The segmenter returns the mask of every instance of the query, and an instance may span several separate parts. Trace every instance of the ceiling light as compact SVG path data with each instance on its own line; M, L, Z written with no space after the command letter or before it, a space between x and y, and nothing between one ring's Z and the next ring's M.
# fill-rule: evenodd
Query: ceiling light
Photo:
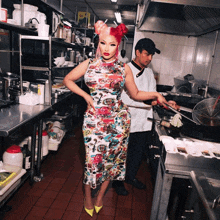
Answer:
M111 2L117 2L117 0L111 0Z
M122 21L121 17L121 13L119 12L115 12L115 16L117 21L117 23L121 23Z

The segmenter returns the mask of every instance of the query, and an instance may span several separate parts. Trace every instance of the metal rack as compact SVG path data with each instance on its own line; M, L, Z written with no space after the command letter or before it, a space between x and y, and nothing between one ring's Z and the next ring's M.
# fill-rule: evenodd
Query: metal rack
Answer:
M23 94L23 82L22 71L25 70L45 71L48 72L49 88L49 105L51 105L51 101L52 85L51 79L52 61L52 50L51 52L52 46L52 38L50 37L42 37L34 36L20 35L19 40L20 59L20 78L21 90L21 94ZM22 58L22 40L32 40L37 41L37 40L41 41L45 41L48 42L49 46L49 49L48 66L46 67L33 66L29 66L23 65Z

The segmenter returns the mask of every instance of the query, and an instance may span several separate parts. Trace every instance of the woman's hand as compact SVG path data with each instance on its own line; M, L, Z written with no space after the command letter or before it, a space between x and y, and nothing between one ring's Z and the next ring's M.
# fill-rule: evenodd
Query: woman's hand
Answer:
M92 107L95 111L95 109L92 97L88 94L84 97L84 98L87 103L87 109L90 109Z

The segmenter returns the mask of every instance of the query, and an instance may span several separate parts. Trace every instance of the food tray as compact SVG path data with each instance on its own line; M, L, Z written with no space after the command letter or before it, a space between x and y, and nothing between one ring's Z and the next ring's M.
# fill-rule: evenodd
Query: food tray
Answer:
M4 195L5 192L10 189L11 190L13 190L9 188L12 187L12 186L14 187L16 186L13 186L26 172L26 170L25 169L21 169L20 171L20 168L17 174L16 172L16 175L5 184L0 187L0 202L1 200L1 196ZM9 166L4 170L6 170L10 172L14 171L11 168L10 170L10 166ZM8 191L7 194L9 193Z

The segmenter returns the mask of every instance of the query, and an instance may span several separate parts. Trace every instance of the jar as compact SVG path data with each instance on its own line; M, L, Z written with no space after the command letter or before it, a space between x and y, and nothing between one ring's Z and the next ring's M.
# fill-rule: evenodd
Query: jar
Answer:
M63 27L60 23L57 28L56 35L54 35L58 38L63 38Z
M3 163L5 164L21 167L22 169L23 161L23 154L20 147L21 146L13 145L7 149L3 154Z
M1 8L0 13L0 21L3 22L7 23L8 10L5 8Z
M71 34L72 36L71 28L69 26L65 26L66 36L66 40L64 40L68 43L71 43Z
M67 35L67 26L64 25L63 28L63 39L65 39L66 41Z

